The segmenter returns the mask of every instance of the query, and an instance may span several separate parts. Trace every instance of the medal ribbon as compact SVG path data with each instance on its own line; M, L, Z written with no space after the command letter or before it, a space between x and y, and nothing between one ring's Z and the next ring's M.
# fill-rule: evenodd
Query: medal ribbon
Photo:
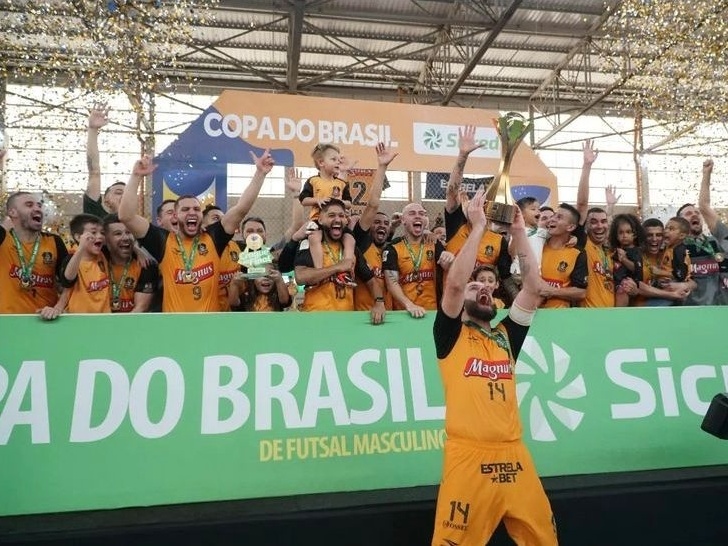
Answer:
M511 361L512 358L509 344L506 337L503 332L497 329L487 330L473 321L467 320L463 322L465 325L476 329L488 338L496 343L499 347L507 352Z
M178 245L183 262L185 271L186 274L191 274L194 260L196 256L200 236L199 234L194 237L192 244L192 248L190 252L189 257L186 253L181 239L179 234L175 234Z
M707 254L713 256L717 253L710 240L703 236L698 237L686 237L685 241L684 241L686 245L691 244L695 246L698 249L705 252Z
M124 266L119 282L116 282L113 276L113 265L109 264L109 277L111 282L112 290L112 302L120 300L120 295L122 284L127 275L132 259L131 261L131 257Z
M412 260L413 264L414 273L418 274L417 275L417 280L421 281L419 274L419 270L421 265L424 247L425 245L424 243L420 243L419 252L417 258L415 258L413 250L406 238L403 239L406 248Z
M32 270L36 260L40 244L40 240L41 238L40 233L37 234L31 253L30 259L26 262L23 247L15 232L11 227L10 231L16 250L20 264L21 274L21 280L30 281L32 277Z
M341 246L339 247L338 260L333 251L327 241L323 240L323 244L329 256L335 265L343 260L343 249Z
M612 273L610 270L609 262L607 253L603 245L598 245L600 255L600 259L604 270L605 279L610 280L612 277Z

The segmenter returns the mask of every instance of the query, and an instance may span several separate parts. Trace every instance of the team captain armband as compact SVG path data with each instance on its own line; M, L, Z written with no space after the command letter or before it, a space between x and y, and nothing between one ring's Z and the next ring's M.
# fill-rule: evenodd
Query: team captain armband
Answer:
M522 326L530 326L533 318L535 314L536 310L527 310L514 304L510 307L509 311L509 315L513 322Z

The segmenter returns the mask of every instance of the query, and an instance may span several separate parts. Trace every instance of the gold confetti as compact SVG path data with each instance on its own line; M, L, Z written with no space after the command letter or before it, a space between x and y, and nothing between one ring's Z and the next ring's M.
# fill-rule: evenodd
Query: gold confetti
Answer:
M9 14L9 31L5 31L0 38L0 49L4 52L0 64L0 76L11 82L42 78L46 85L93 91L121 91L134 97L157 90L171 91L175 87L169 77L169 71L178 68L182 57L194 53L195 30L210 24L216 0L75 0L71 2L56 0L37 0L25 2L9 2L4 8ZM194 86L193 80L182 78L182 85Z
M605 26L603 67L619 68L626 80L620 91L624 109L640 109L645 116L666 121L709 122L724 122L728 115L728 5L727 0L623 0Z

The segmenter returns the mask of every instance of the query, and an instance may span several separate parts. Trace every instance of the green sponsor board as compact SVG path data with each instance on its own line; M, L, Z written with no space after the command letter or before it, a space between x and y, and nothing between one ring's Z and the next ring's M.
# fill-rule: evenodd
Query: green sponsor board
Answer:
M434 313L419 321L403 313L389 313L386 325L371 327L366 313L67 316L49 324L32 317L0 316L0 515L23 514L432 485L439 480L442 452L444 407L431 330ZM671 309L540 310L518 360L518 390L525 436L541 474L547 476L728 464L727 447L698 428L712 395L728 389L728 359L721 336L728 312L724 307Z

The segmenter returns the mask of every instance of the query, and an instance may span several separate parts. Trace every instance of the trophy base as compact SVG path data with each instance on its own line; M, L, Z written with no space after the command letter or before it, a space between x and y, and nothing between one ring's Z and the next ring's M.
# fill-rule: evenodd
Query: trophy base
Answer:
M492 221L503 224L512 224L515 218L516 210L516 206L494 201L487 201L484 208L486 217Z

